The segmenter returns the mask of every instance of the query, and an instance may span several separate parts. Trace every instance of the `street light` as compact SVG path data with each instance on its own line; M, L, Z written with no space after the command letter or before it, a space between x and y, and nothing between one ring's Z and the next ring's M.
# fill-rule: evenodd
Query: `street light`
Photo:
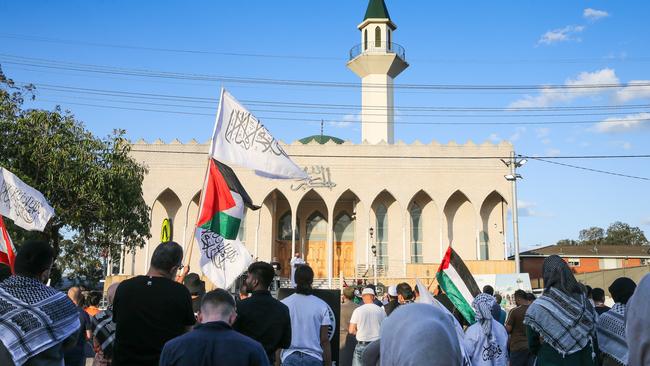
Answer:
M373 255L373 270L374 284L376 287L377 283L377 247L373 240L374 229L371 227L369 230L370 238L372 243L371 247L371 251Z
M518 216L517 187L516 183L518 179L524 179L521 175L516 172L516 169L527 163L527 159L523 158L517 159L513 150L509 160L500 159L506 166L510 168L510 173L505 175L504 178L508 181L512 183L512 195L513 205L512 218L514 246L515 268L515 273L520 273L520 246L519 239Z

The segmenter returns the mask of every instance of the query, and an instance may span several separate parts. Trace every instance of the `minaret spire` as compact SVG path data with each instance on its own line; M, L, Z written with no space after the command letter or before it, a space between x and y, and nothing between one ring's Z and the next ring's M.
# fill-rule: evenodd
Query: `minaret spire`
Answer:
M363 21L358 27L361 32L361 43L351 49L347 66L362 79L362 113L361 117L362 133L362 140L371 143L377 143L384 141L390 144L394 143L394 102L393 79L409 66L405 59L405 49L392 41L392 35L397 27L391 20L384 0L370 0Z

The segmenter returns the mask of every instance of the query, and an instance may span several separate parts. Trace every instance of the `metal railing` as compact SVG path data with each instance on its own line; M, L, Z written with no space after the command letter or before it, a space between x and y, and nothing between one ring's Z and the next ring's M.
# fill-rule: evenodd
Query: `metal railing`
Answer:
M349 59L351 60L363 54L390 53L396 54L399 57L404 61L406 61L405 53L405 49L400 45L396 43L392 42L381 42L377 43L374 41L368 41L367 44L359 44L351 48L349 52Z

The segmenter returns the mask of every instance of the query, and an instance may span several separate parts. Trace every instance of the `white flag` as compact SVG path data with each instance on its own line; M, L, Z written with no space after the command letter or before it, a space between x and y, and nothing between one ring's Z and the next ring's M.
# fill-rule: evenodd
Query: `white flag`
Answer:
M222 89L220 103L211 144L210 155L216 159L225 163L232 164L255 170L258 175L275 179L308 179L307 173L293 162L282 148L279 143L259 121L229 93Z
M54 215L54 210L49 204L43 195L38 191L26 184L7 169L0 167L0 215L10 218L17 225L27 230L32 230L43 231L47 223Z

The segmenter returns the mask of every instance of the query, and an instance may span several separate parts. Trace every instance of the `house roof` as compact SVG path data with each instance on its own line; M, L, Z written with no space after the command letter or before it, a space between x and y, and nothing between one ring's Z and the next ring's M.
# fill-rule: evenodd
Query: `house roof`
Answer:
M386 19L390 19L390 17L384 0L370 0L367 10L365 14L364 20L371 18Z
M546 257L552 255L558 255L562 257L643 257L650 258L650 246L646 245L642 246L622 245L599 245L595 246L587 245L566 245L564 246L552 245L550 246L542 247L520 253L520 257Z

